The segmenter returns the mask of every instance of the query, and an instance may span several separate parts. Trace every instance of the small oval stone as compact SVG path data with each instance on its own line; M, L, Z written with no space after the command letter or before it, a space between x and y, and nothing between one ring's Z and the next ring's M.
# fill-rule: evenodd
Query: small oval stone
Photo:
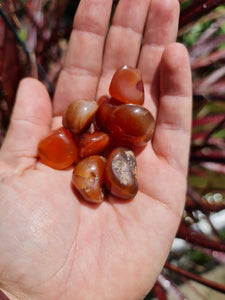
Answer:
M72 178L72 182L76 188L85 200L89 202L100 203L104 200L103 183L103 176L106 160L103 156L94 155L83 159L74 167Z
M101 97L100 97L97 102L99 106L95 116L95 120L98 128L103 131L108 132L108 128L107 125L110 117L114 109L119 105L121 105L121 102L118 101L111 97L105 95Z
M97 155L101 154L106 150L108 149L111 144L111 136L108 134L103 132L97 131L91 133L88 132L81 135L79 145L79 156L82 158L87 157L93 155Z
M113 110L110 117L107 125L110 132L118 143L118 144L126 147L133 148L140 147L146 145L148 141L152 138L154 130L155 122L153 117L149 110L144 107L139 105L129 104L122 104Z
M109 89L110 95L116 99L124 103L131 103L135 104L142 105L144 101L144 87L141 73L139 69L135 68L125 65L117 70L114 75L111 81Z
M118 147L113 150L110 154L107 160L104 173L104 182L108 190L115 196L122 199L129 199L133 198L136 194L138 190L137 171L137 166L136 159L134 153L130 149L123 147Z
M89 126L95 114L98 109L99 105L94 101L81 100L77 100L69 104L63 116L63 126L67 129L75 134L79 134Z
M63 169L68 167L75 162L78 158L78 148L72 136L72 134L63 127L61 127L51 132L48 136L41 140L38 146L38 155L43 163L48 166L55 169Z

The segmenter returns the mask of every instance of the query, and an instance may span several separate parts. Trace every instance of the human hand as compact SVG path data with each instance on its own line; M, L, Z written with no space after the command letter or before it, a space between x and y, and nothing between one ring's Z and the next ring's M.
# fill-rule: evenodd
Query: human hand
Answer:
M16 103L8 132L0 154L0 286L12 299L29 300L48 300L133 299L142 300L153 285L164 264L180 221L185 201L186 183L190 138L191 116L191 76L187 51L182 45L174 43L176 39L179 14L179 4L177 0L120 0L110 29L106 37L111 10L112 1L81 0L75 19L64 67L60 75L54 99L53 106L43 85L35 79L25 79L21 82L17 95ZM153 139L137 157L139 190L135 198L130 201L119 201L113 197L97 205L89 205L77 199L71 188L71 170L57 171L46 166L37 160L37 145L52 129L60 125L62 112L74 98L93 100L108 92L109 83L113 74L118 67L125 64L140 68L142 72L145 88L145 105L156 118L156 126Z

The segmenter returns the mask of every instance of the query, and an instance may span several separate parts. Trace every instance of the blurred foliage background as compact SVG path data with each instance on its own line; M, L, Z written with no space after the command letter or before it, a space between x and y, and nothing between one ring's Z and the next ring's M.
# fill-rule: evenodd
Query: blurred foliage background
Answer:
M190 280L200 283L208 288L217 291L220 295L225 294L225 275L208 280L205 276L207 272L224 266L225 262L225 121L225 9L224 0L180 0L181 9L178 40L188 48L193 78L193 97L194 103L193 114L192 139L188 182L187 199L182 221L168 259L151 293L147 296L145 300L155 298L163 300L168 298L169 293L173 295L171 299L189 299L181 290L180 286L185 283L194 294L191 299L210 299L201 293L197 288L190 284ZM68 41L72 27L73 17L79 2L75 0L7 0L0 2L0 146L3 141L9 122L14 103L18 83L24 76L32 76L40 79L47 87L50 95L53 95L56 82L63 63ZM118 1L113 2L113 12L116 7Z

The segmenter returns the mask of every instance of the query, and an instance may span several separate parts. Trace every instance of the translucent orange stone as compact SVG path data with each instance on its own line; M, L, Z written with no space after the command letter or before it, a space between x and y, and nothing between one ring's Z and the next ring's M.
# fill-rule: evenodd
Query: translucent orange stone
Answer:
M69 132L63 127L62 127L52 132L49 136L40 141L38 148L38 154L42 162L48 166L55 169L63 169L71 165L77 160L78 156L78 148L76 145L70 132Z
M87 157L92 155L101 154L106 150L108 149L111 143L111 138L109 134L103 132L97 131L96 132L90 133L84 133L80 138L79 147L79 156L82 158Z
M108 121L108 128L110 132L113 136L116 141L117 145L125 146L130 148L134 148L144 146L152 137L154 129L155 123L154 119L151 113L145 108L143 106L131 104L123 104L114 109Z
M79 134L87 129L91 122L98 108L98 106L97 102L93 101L82 100L80 99L70 103L63 115L63 126L67 129L75 134Z
M103 176L105 165L106 159L103 157L98 155L94 155L83 159L75 166L72 177L72 182L76 188L85 200L89 202L99 203L104 200L103 183Z
M106 163L104 174L104 182L107 188L113 195L122 199L129 199L133 198L136 194L138 190L137 173L137 168L136 159L134 153L129 149L122 147L118 147L113 150L109 156Z
M110 95L121 102L142 105L144 101L144 87L142 78L140 70L138 69L127 66L123 66L116 71L111 81L109 89Z
M111 97L105 95L101 97L100 97L97 102L99 106L95 116L95 120L98 128L106 132L108 131L107 124L111 114L116 107L122 103L118 101Z

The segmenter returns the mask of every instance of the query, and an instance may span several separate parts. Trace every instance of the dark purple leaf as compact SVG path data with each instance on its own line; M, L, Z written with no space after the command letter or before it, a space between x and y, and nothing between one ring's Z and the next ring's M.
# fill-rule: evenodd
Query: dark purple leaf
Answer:
M205 15L214 9L218 6L224 4L224 0L199 0L195 1L194 2L181 12L180 21L180 27L182 27L192 22L194 22L199 18Z

